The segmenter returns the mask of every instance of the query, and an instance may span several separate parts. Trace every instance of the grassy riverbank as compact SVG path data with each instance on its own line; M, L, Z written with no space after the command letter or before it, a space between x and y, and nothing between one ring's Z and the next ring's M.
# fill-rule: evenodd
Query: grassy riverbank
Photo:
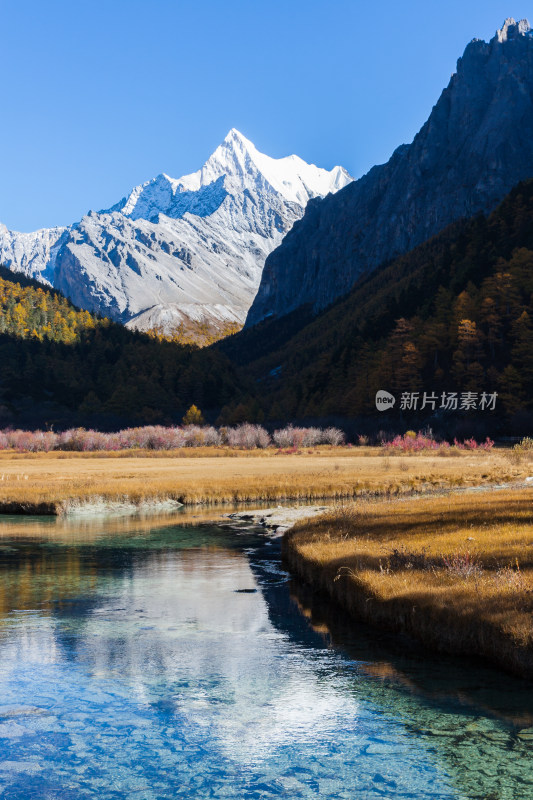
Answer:
M327 499L339 500L371 496L390 497L418 492L522 480L532 472L528 462L517 462L507 451L477 452L459 451L445 456L429 453L394 456L388 455L380 448L355 448L326 446L298 452L278 452L271 450L238 451L219 448L183 449L169 452L151 451L100 453L63 452L23 454L6 451L0 453L0 513L32 513L59 514L72 507L99 502L128 502L136 504L168 500L175 500L187 505Z
M284 539L284 555L292 570L315 586L324 589L354 615L372 623L408 632L430 647L449 652L484 656L517 673L533 677L533 488L484 492L345 506L317 519L296 525Z

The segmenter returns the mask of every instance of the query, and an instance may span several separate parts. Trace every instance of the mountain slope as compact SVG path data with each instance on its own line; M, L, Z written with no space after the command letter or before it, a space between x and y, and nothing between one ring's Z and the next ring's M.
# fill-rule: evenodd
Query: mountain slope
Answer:
M308 200L343 187L352 179L340 166L326 172L293 156L275 160L261 153L234 128L199 171L176 180L164 174L135 188L130 195L108 210L86 214L78 224L23 235L0 227L0 263L57 287L78 306L138 328L171 328L181 322L210 321L215 325L231 322L243 322L258 286L265 258L302 214Z
M240 378L232 364L222 354L157 339L79 310L57 292L0 266L0 428L15 424L31 426L79 424L105 427L131 423L160 421L177 422L192 403L198 404L206 413L216 415L222 404L231 400L237 402L241 392Z
M443 92L426 123L411 144L399 147L385 165L375 167L366 175L333 196L310 202L304 215L267 260L258 293L248 315L247 325L253 325L270 314L280 316L304 304L311 304L317 311L348 292L358 277L426 240L457 219L491 211L510 189L520 181L533 176L533 38L529 23L508 19L490 42L475 40L468 45L447 88Z
M499 392L497 414L480 413L485 430L496 431L507 418L514 416L517 434L531 434L533 418L533 180L518 184L490 216L457 221L433 238L389 264L360 277L350 293L314 317L303 307L277 320L268 318L215 346L244 368L250 381L255 382L263 410L274 420L332 416L357 417L375 416L381 426L384 417L375 408L375 394L380 388L393 392L398 399L402 392L453 392ZM455 416L439 413L429 421L431 409L420 416L419 422L442 425ZM391 417L403 431L410 421L399 416L398 402Z

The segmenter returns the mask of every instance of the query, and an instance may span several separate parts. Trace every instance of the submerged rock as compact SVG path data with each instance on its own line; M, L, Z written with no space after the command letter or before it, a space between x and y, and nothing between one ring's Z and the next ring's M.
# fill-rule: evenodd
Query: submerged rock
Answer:
M291 527L300 520L315 516L329 510L330 506L312 506L286 507L278 506L277 508L263 509L255 511L235 512L231 514L225 515L231 519L244 522L251 522L256 525L260 525L274 532L274 536L281 536Z

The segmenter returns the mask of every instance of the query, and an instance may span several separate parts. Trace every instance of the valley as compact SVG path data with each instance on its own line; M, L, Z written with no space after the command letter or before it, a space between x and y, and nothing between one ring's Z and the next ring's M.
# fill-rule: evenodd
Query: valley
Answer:
M371 25L357 4L222 4L197 2L72 7L3 8L5 72L2 218L17 224L0 225L0 796L16 800L45 797L66 800L317 800L527 800L533 797L533 176L533 30L527 20L509 18L487 34L487 7L386 4Z

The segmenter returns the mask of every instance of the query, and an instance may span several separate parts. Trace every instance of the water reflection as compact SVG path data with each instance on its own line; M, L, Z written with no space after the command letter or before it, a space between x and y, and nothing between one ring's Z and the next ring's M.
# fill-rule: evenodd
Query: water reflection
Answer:
M290 583L291 598L314 630L332 647L341 651L355 664L359 678L357 689L386 713L392 712L396 720L402 720L407 730L418 740L432 746L444 769L467 798L533 798L533 768L531 761L533 746L533 698L530 682L510 677L478 660L429 654L409 639L378 632L362 623L350 622L326 596L311 592L309 587L293 579Z
M339 613L339 608L323 594L312 591L310 587L293 578L290 581L290 597L313 630L321 634L329 645L341 649L352 659L359 662L359 671L383 683L431 701L442 702L454 701L458 705L467 708L482 709L487 715L502 720L518 733L533 726L533 697L531 682L508 676L481 660L469 658L454 658L448 655L428 653L416 642L406 637L381 632L361 622L356 622Z
M533 797L528 760L531 751L528 731L533 715L528 686L480 666L428 660L401 643L349 624L307 589L289 581L280 563L278 544L258 535L175 518L62 521L5 521L0 536L0 787L9 798L172 798L177 797L272 798L522 798Z

